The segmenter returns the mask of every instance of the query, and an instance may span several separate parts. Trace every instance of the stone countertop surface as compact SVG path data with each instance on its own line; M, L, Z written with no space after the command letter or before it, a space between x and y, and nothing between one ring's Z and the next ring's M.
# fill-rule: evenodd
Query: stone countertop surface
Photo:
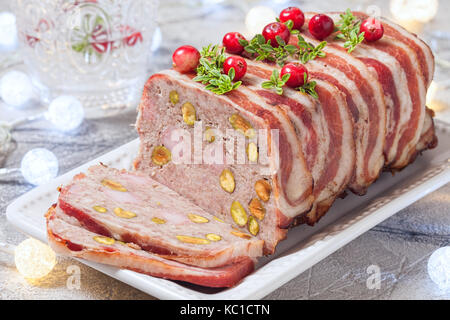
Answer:
M427 261L433 250L450 244L450 185L446 185L403 210L359 237L312 267L267 296L266 299L450 299L450 292L442 292L430 279L427 272ZM122 115L98 120L86 120L76 132L66 134L50 129L45 122L36 122L21 126L13 132L13 147L5 161L0 167L13 168L18 167L24 154L32 148L43 147L51 150L58 156L61 174L138 137L131 125L135 122L136 112L132 110ZM58 264L49 276L37 282L26 281L17 271L12 257L0 252L0 299L151 299L155 298L69 258L58 258ZM219 7L214 5L204 8L198 6L200 1L183 1L184 6L174 6L174 1L165 2L160 11L159 21L163 36L163 42L159 50L153 54L150 73L169 66L171 53L177 46L188 43L198 46L211 42L218 43L225 32L233 30L244 30L245 11L261 1L228 1ZM20 176L0 176L0 241L17 244L28 237L7 223L5 209L14 199L32 189ZM347 1L343 4L332 1L301 1L300 6L306 10L326 11L341 10L347 7L358 9L374 4L382 8L382 15L389 16L387 1ZM381 288L369 290L366 285L369 275L366 271L370 265L379 265L382 276ZM0 102L0 120L6 120L40 111L39 107L25 110L13 110ZM70 289L67 285L68 277L67 268L72 265L79 266L81 273L81 285L79 289ZM431 27L449 27L445 12L450 8L448 1L441 1L441 8L437 17L430 23ZM0 11L8 5L8 1L0 0ZM177 9L177 15L171 14Z

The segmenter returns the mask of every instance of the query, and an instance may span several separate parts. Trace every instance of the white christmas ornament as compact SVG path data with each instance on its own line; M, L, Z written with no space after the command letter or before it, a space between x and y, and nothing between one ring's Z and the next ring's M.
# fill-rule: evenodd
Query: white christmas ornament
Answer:
M431 255L428 261L428 273L433 282L437 284L441 290L446 290L450 289L450 246L446 246L438 249Z
M57 176L59 167L58 160L54 154L50 151L46 149L42 148L38 148L30 150L26 153L22 160L21 165L21 172L26 181L34 185L40 185L49 181Z
M4 74L0 81L0 96L6 104L16 107L22 106L28 102L33 98L34 92L32 83L28 75L22 72L13 70L8 72Z
M18 44L17 32L16 23L16 18L14 14L10 12L0 12L0 49L3 49L9 51L16 49Z
M50 103L46 117L50 121L51 121L56 128L63 131L69 131L74 129L80 126L83 121L84 117L84 110L83 106L79 100L74 97L70 96L59 96Z

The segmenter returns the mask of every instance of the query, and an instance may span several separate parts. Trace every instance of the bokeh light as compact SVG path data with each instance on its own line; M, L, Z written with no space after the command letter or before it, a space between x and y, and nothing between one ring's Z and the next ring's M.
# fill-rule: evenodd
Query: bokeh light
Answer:
M268 24L276 21L276 12L272 9L268 7L264 6L257 6L250 9L246 15L245 24L249 34L252 38L256 34L261 33L264 27Z
M450 289L450 246L446 246L438 249L431 255L428 261L428 273L432 281L437 284L440 289L445 290Z
M40 185L44 183L48 182L57 176L59 167L58 160L54 154L50 151L46 149L42 148L37 148L31 150L26 153L22 160L21 165L21 172L26 181L34 185Z
M0 12L0 50L11 51L17 48L18 44L17 30L16 23L16 18L14 14L10 12Z
M18 270L26 279L39 279L44 277L51 272L56 264L56 254L49 246L35 239L29 238L18 245L15 249L15 263Z
M391 0L390 5L390 10L395 19L399 21L406 21L410 20L424 23L429 21L435 17L437 13L438 7L438 0L430 0L426 1L422 0Z
M27 74L22 72L13 70L8 72L4 74L0 81L0 96L6 104L11 106L18 107L24 105L32 99L34 94L33 86L31 81Z
M51 121L56 128L62 131L70 131L75 129L80 126L83 121L84 117L84 110L83 106L79 100L72 96L59 96L52 101L49 106L47 116L48 120Z

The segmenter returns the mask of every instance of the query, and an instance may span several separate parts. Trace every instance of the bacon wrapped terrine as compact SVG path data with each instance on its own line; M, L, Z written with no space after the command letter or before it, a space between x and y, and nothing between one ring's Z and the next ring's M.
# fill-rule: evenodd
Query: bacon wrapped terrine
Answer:
M262 33L249 40L236 32L225 35L222 47L209 45L200 51L190 46L182 46L173 54L174 68L154 74L145 85L136 125L141 142L133 173L98 165L75 177L71 183L62 187L58 202L46 215L50 244L60 252L165 278L214 287L232 286L253 270L256 258L274 252L279 241L285 238L289 228L302 223L313 225L326 213L337 197L344 195L347 189L362 196L383 170L399 171L413 161L420 152L437 145L431 110L425 107L425 95L434 73L433 56L428 46L415 35L384 19L378 20L358 12L319 14L302 12L297 8L286 8L280 16L280 20L265 27Z
M279 241L285 237L287 228L300 223L314 224L325 214L335 199L348 189L360 195L365 194L368 186L378 178L382 170L400 170L413 161L418 153L437 144L432 118L425 105L425 94L433 76L434 62L430 48L415 35L387 20L376 21L385 34L377 41L364 40L364 34L347 42L341 40L345 34L344 25L359 28L363 19L371 19L362 12L323 15L305 13L304 18L309 27L303 27L296 33L287 31L280 21L268 25L260 36L248 41L239 35L239 43L230 45L224 40L225 52L203 48L197 69L185 70L183 65L153 75L146 84L139 109L137 128L141 141L140 151L135 163L135 169L146 173L208 211L239 228L258 230L257 236L265 241L265 253L272 253ZM279 85L283 69L289 64L304 62L308 84L314 83L314 95L308 94L305 85L295 88ZM212 72L223 61L223 70L234 61L236 69L245 69L240 86L221 93L224 82ZM340 31L318 39L317 30L310 31L313 18L318 21L326 16ZM235 139L234 132L245 139L244 148L227 148L227 144ZM206 161L212 149L224 155L222 162ZM278 32L277 45L270 45L270 32ZM223 186L224 174L232 181L233 189ZM350 51L348 44L355 40L355 45ZM236 213L237 202L243 210ZM286 52L280 64L280 53ZM276 147L270 147L277 137ZM175 63L181 59L174 54ZM278 90L266 89L271 86Z

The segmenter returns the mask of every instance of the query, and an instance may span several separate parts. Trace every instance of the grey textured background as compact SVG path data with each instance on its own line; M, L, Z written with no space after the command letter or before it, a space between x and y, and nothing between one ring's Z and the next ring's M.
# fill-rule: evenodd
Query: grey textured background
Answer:
M428 259L433 250L450 244L450 185L447 185L400 212L339 250L269 295L269 299L450 299L450 292L441 292L428 276L426 268ZM30 148L43 147L53 150L60 162L60 174L65 172L129 141L137 136L131 125L135 120L135 113L133 109L124 115L100 120L86 120L77 132L66 134L52 130L45 121L24 125L13 132L14 145L3 166L10 168L18 167L22 157ZM0 299L152 299L154 298L68 258L59 258L59 263L53 272L43 280L32 283L27 281L16 271L12 257L0 252ZM211 42L219 42L224 32L242 29L246 7L258 3L258 1L230 1L218 10L215 6L199 9L197 1L183 1L184 7L178 6L174 10L173 1L161 1L165 4L161 9L159 20L164 38L162 46L151 58L152 62L149 73L169 66L171 53L179 45L188 43L198 46ZM0 176L0 241L17 244L27 237L7 223L5 213L8 204L32 188L19 175ZM300 1L300 6L306 10L341 10L347 7L356 8L373 4L379 5L384 15L389 16L387 1L323 1ZM369 290L366 286L367 275L366 268L373 264L379 265L382 273L382 281L380 290ZM69 290L66 286L68 276L65 269L70 265L78 265L81 270L81 290ZM427 28L449 28L448 19L449 1L441 1L439 14ZM39 107L23 110L14 110L0 103L0 120L7 120L40 111ZM7 6L9 1L0 0L0 11ZM441 70L439 76L447 76L448 71Z

